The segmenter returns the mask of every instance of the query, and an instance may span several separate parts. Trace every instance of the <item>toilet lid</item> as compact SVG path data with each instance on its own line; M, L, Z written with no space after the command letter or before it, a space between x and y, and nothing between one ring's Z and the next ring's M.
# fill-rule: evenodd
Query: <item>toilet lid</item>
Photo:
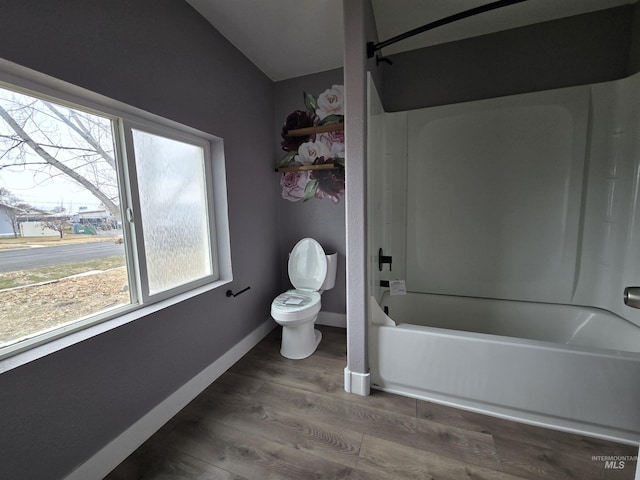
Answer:
M318 242L310 238L304 238L295 245L290 255L288 263L288 270L289 278L293 286L297 289L318 291L322 285L326 276L327 268L327 260L324 250Z

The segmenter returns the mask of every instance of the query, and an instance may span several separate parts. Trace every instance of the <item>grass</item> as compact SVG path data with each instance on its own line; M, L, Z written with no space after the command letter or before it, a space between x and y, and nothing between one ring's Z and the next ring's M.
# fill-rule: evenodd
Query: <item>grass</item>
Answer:
M125 266L125 256L116 256L101 259L39 268L5 273L0 273L0 290L48 281L53 281L62 278L94 270L98 270L102 271L114 268Z
M6 249L25 248L31 245L47 246L69 244L106 241L115 241L117 237L101 235L68 234L61 238L59 236L39 237L20 237L16 238L12 237L4 237L0 238L0 250Z

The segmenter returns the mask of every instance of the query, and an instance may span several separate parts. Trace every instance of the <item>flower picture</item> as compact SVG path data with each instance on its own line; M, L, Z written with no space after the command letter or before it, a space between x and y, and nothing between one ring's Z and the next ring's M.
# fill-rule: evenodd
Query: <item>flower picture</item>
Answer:
M283 175L280 182L282 187L282 197L291 201L298 201L304 199L306 186L310 179L310 171L291 171L293 172L288 172Z
M310 167L310 169L303 169L285 172L281 179L282 197L290 201L307 201L314 197L320 199L328 198L337 204L344 193L345 184L344 169L344 159L345 155L344 134L342 129L331 130L331 125L344 123L344 86L334 85L316 97L304 91L303 97L306 110L296 110L287 117L283 126L281 146L286 153L280 163L280 167ZM328 125L328 131L306 135L289 135L289 131ZM322 165L333 165L333 169L322 169Z
M317 100L317 108L315 113L319 116L321 120L331 115L344 115L344 87L341 85L334 85L333 87L327 90L320 95Z

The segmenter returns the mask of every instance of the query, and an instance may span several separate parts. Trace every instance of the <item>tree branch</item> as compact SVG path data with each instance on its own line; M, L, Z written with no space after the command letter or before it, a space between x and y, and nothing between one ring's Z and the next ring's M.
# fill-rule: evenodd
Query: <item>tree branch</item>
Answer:
M97 187L87 179L75 171L56 159L47 152L35 141L28 134L11 116L5 109L0 106L0 117L4 119L7 123L26 144L37 154L48 163L60 171L66 174L71 178L89 190L94 196L100 200L111 213L115 216L119 215L119 207Z
M80 120L75 112L71 111L71 116L76 120L77 124L72 122L59 111L58 109L48 102L43 101L44 105L56 115L60 120L77 133L103 157L105 161L107 161L112 168L116 169L115 161L102 147L90 133Z
M48 165L48 162L44 161L42 162L24 162L19 164L20 166L31 165ZM17 165L12 165L0 165L0 169L15 167Z

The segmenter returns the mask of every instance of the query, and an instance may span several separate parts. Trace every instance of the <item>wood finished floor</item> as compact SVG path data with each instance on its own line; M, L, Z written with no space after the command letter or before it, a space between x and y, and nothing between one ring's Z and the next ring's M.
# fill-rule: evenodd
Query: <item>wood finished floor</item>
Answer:
M422 401L375 391L368 398L346 394L343 389L343 370L346 364L346 339L344 329L320 327L324 335L317 353L306 359L294 362L279 356L280 328L276 329L107 476L108 480L222 479L226 480L305 479L448 479L501 480L532 479L559 480L576 479L585 480L634 479L635 462L626 462L625 469L604 469L604 462L592 461L592 455L637 455L638 448L516 423Z

